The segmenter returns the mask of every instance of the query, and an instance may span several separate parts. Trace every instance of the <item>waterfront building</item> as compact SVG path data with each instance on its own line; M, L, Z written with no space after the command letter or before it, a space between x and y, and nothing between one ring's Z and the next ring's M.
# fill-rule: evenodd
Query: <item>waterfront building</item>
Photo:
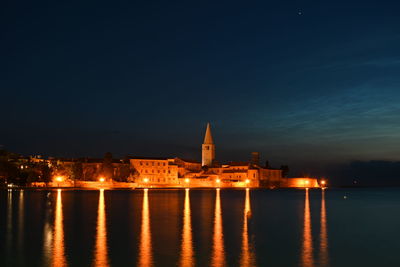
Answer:
M216 146L212 136L210 123L207 124L203 143L201 147L202 151L202 157L201 162L179 158L161 158L131 157L130 162L135 181L139 186L148 187L160 187L164 186L175 187L257 187L261 186L274 187L278 187L282 185L284 181L282 175L283 171L280 169L275 169L268 166L261 166L259 162L259 152L253 152L250 162L230 162L226 164L221 164L216 161Z
M216 147L211 130L211 126L208 122L201 148L201 161L172 157L159 158L155 157L129 157L125 159L113 159L111 153L106 153L104 158L82 158L78 159L58 158L44 158L40 156L30 157L24 157L12 154L3 155L9 164L14 165L24 179L15 180L21 184L29 182L33 186L47 186L66 187L70 186L103 188L110 187L209 187L265 187L269 188L286 187L320 187L319 181L314 178L286 178L284 174L289 170L286 165L279 169L271 167L267 160L264 165L260 164L260 152L252 152L249 161L220 163L216 159ZM6 174L0 171L0 182L6 180ZM326 187L325 181L321 181L321 186Z
M138 157L130 157L130 164L135 178L135 182L139 184L150 184L153 186L175 186L179 184L178 177L178 166L174 163L174 159L162 158Z

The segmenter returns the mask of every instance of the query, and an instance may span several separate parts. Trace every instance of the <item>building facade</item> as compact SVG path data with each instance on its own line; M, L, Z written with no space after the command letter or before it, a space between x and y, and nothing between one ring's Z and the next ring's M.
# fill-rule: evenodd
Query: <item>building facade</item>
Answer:
M269 187L277 187L282 185L283 181L281 169L274 169L267 166L261 166L259 163L259 152L253 152L250 162L230 162L227 164L219 164L215 159L216 148L212 136L210 124L208 122L203 143L201 148L202 152L202 160L199 162L178 158L157 158L135 157L130 158L130 162L135 183L139 186L146 187L244 187L258 187L262 186Z

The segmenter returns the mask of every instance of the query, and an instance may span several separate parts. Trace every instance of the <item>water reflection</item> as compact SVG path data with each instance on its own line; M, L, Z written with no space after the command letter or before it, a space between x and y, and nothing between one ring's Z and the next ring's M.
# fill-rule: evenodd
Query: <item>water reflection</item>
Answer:
M322 189L321 201L321 205L320 232L320 249L319 254L320 266L327 266L329 265L328 246L327 223L326 213L325 200L325 189Z
M307 267L311 267L314 265L313 258L313 250L312 235L311 222L311 218L309 200L309 189L307 188L305 192L304 218L303 240L302 255L302 266Z
M62 198L61 190L62 189L58 189L57 192L57 197L55 213L54 232L53 254L52 257L52 266L58 267L67 266L65 255L64 235L63 222Z
M250 192L249 188L246 188L245 204L244 209L243 227L242 238L242 246L241 257L240 266L244 267L247 266L255 266L255 262L253 252L253 248L249 241L248 230L248 221L251 216Z
M220 190L218 187L216 190L216 200L215 205L214 224L213 242L212 261L212 266L216 267L225 266L225 262L224 241L223 237L222 220L221 207L220 194Z
M104 194L104 189L100 189L99 196L97 222L96 239L95 256L93 265L97 267L105 267L109 266L108 257L107 244L107 240L106 217L105 207Z
M153 264L152 259L152 245L151 241L150 218L149 210L148 195L148 189L144 189L142 209L141 235L139 249L139 258L138 265L141 266L145 267L154 265Z
M47 193L46 198L46 205L44 219L43 241L44 262L43 266L50 266L51 262L52 252L52 245L53 237L52 224L50 220L51 216L50 212L51 210L51 202L52 201L48 200L50 193Z
M185 267L190 267L194 266L194 258L192 238L191 214L190 205L190 201L189 190L187 187L185 190L185 196L184 209L183 220L182 243L182 249L181 253L180 266Z
M18 246L21 250L22 248L23 243L24 225L24 192L22 189L19 194L18 213Z
M13 193L11 189L8 189L7 209L7 239L6 237L7 243L7 255L10 255L12 248L12 243L13 223L13 215L12 217L13 211Z
M23 255L24 254L23 250L24 244L23 240L24 236L24 191L22 190L21 189L19 193L18 212L18 239L17 241L19 257L18 257L21 264L24 258Z

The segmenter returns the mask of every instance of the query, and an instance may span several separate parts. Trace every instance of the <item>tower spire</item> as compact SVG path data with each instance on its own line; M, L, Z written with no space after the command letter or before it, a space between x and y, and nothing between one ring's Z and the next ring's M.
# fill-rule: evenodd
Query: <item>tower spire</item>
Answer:
M211 134L211 130L210 123L207 123L207 126L205 135L203 144L214 144L213 139Z
M211 130L210 123L207 123L207 126L203 144L202 145L202 166L212 166L213 163L215 159L215 147L211 133Z

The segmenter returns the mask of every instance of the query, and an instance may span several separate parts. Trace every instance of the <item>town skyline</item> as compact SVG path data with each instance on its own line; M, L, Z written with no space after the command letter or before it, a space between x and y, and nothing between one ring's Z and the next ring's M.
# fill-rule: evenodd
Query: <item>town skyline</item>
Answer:
M337 169L337 165L373 161L400 162L399 114L400 82L398 74L400 37L397 2L364 1L362 6L355 2L334 1L329 4L310 0L300 3L285 1L277 3L260 2L250 6L237 3L167 4L161 2L147 3L129 3L122 9L112 9L102 3L80 3L41 5L27 9L10 2L3 17L5 42L0 43L2 58L0 77L0 89L3 93L1 144L5 149L26 155L39 154L61 157L100 157L109 150L118 158L132 153L151 156L179 156L199 160L198 145L202 140L201 129L209 120L215 127L215 138L219 144L218 160L246 160L251 151L258 151L274 165L290 165L292 171L331 175L327 169Z

